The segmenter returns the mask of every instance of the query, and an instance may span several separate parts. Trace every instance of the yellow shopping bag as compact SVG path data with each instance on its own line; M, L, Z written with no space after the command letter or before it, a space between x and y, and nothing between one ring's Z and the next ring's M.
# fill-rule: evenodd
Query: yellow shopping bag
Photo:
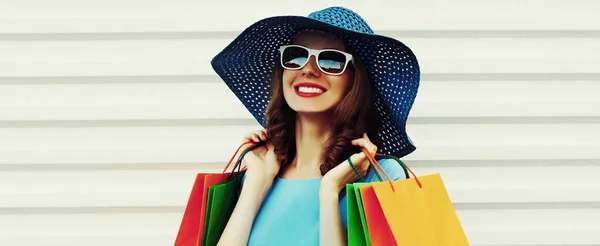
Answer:
M401 161L397 158L389 156L383 156L395 159L402 165L409 170L413 177L408 179L392 181L388 178L387 182L375 182L371 184L384 214L387 222L398 245L407 246L469 246L468 240L450 199L440 174L434 174L418 177ZM368 151L364 151L369 159L379 171L385 173L374 157L369 155Z

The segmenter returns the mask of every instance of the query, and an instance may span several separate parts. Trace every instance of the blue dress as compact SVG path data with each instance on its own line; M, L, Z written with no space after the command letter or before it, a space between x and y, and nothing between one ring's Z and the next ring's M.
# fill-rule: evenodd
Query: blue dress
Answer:
M277 177L266 195L262 205L258 212L253 225L249 239L248 246L278 246L282 245L291 246L300 245L304 246L319 245L319 212L320 208L319 199L320 178L296 180L284 179ZM401 166L397 161L390 159L383 159L378 162L392 180L406 179L405 174ZM340 209L342 221L345 228L347 228L347 214L346 197L343 192L340 196ZM365 177L365 182L379 182L378 177L371 167Z

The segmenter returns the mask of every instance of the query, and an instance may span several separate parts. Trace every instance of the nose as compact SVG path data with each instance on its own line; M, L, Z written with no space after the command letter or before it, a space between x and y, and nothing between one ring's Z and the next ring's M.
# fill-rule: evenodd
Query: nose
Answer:
M317 61L315 56L311 56L305 65L302 69L303 76L304 75L311 75L317 77L321 76L320 75L320 71L318 67Z

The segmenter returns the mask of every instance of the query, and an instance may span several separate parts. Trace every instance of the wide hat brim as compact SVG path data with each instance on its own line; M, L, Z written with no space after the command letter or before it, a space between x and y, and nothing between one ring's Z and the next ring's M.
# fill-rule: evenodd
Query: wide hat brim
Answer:
M280 46L291 42L293 36L302 30L310 29L324 31L341 38L345 43L363 62L368 74L376 96L375 106L380 115L382 122L382 127L378 134L382 142L378 152L402 158L417 149L406 133L406 121L417 94L420 78L420 69L416 57L408 47L398 40L384 36L353 31L317 20L302 16L277 16L260 20L247 28L226 47L212 59L211 64L215 71L259 123L266 128L265 115L266 108L270 100L272 74Z

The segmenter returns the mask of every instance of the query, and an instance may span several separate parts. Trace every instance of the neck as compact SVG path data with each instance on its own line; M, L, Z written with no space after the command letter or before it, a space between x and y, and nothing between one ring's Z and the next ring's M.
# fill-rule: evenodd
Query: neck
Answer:
M324 163L324 145L332 135L333 129L330 117L326 117L322 114L297 114L296 121L296 127L295 131L296 139L296 156L292 164L293 170L303 176L307 175L314 176L321 176L319 166Z

